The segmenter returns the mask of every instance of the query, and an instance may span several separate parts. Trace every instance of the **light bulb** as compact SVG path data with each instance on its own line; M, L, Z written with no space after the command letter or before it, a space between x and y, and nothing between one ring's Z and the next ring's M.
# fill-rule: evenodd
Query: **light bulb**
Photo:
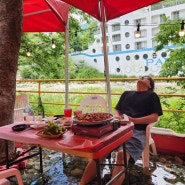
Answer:
M181 23L181 28L179 32L179 36L181 37L185 35L184 24L185 24L183 19Z
M57 48L56 47L54 40L52 38L52 43L51 48L53 49Z
M139 38L141 34L140 31L136 31L135 33L135 37L138 38Z
M182 37L185 35L185 31L183 30L182 29L179 33L179 36Z
M136 33L135 31L135 37L138 38L141 36L140 25L138 22Z
M31 56L31 53L29 48L26 48L27 53L26 54L28 57Z
M57 48L56 47L55 43L54 45L53 43L51 47L53 48L51 49L53 49Z
M31 54L28 50L27 55L28 57L32 55Z

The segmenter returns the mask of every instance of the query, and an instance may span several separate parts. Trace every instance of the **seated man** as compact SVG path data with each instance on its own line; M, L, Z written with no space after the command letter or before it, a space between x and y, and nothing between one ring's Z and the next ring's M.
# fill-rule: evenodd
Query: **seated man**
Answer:
M155 122L159 119L157 118L162 115L162 110L159 98L155 92L153 92L154 88L154 82L152 78L148 76L142 76L137 82L137 91L125 91L121 96L116 106L115 111L115 118L120 119L124 119L123 114L127 115L130 121L134 123L134 132L133 137L126 142L126 146L127 164L130 159L135 162L138 160L141 155L144 148L145 143L146 127L149 123ZM90 160L85 170L80 182L80 185L84 185L93 180L96 175L96 164L94 160ZM121 146L118 150L117 160L116 163L119 164L124 164L123 150ZM114 177L117 173L125 167L123 166L115 166L113 170L112 177ZM124 179L124 175L121 175L115 183L115 185L121 185Z

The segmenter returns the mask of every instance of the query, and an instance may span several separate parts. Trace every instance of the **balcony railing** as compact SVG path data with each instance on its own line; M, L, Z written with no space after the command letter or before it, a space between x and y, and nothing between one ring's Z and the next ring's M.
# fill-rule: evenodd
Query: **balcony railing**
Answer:
M43 103L46 106L58 106L56 110L60 109L61 111L65 105L65 79L57 79L55 80L17 80L17 94L24 93L29 94L30 100L31 105L37 104L37 99L31 97L35 94L42 97ZM79 108L79 102L86 96L92 94L97 94L101 95L106 98L106 88L105 79L101 78L96 79L69 79L69 106L75 109ZM136 86L133 82L137 80L137 78L111 78L110 80L112 92L111 91L112 101L112 107L113 109L123 91L132 88L131 90L135 90ZM160 98L164 97L169 98L174 97L181 98L185 97L185 93L179 94L170 92L168 93L165 92L165 88L172 88L176 82L181 80L185 80L185 78L154 78L156 86L155 90L157 94L158 94ZM163 109L164 112L177 112L184 113L185 110L167 109ZM88 88L82 88L85 90L76 90L82 86L84 87L89 84ZM50 94L51 98L44 98L45 94ZM166 87L160 83L167 83ZM58 100L54 96L61 96ZM124 89L120 91L121 87L125 86ZM114 90L113 86L120 90ZM130 88L130 83L134 85ZM97 84L100 84L99 88L98 89ZM51 114L49 111L47 114ZM78 99L75 101L73 100Z

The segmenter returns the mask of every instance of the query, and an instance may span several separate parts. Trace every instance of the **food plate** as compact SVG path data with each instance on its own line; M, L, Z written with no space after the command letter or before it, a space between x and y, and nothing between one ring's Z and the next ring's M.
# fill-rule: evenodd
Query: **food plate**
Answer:
M46 122L55 120L57 117L51 117L53 116L49 117L46 117L41 120L45 121L46 121Z
M29 126L32 128L35 129L40 129L45 127L45 123L36 123Z
M73 123L75 123L81 125L94 125L103 124L111 121L112 119L113 121L113 115L108 113L85 113L87 114L83 114L77 115L77 116L73 118Z
M48 138L53 139L58 138L63 136L63 134L67 131L63 132L59 133L61 134L53 135L49 135L43 134L43 129L39 131L35 134L37 135L44 138Z
M64 115L54 115L55 119L58 119L64 117Z
M59 123L66 127L67 126L72 126L73 122L73 121L72 117L63 117L58 119Z
M28 129L28 125L26 124L19 124L12 127L13 132L14 131L22 131L26 129L27 127Z

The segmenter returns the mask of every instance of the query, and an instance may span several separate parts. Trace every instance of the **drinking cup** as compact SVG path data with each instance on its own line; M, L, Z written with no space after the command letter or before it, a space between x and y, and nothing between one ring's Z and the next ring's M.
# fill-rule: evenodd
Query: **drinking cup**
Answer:
M36 116L34 117L35 121L42 121L42 116Z
M70 108L65 108L64 111L64 117L72 117L72 109Z
M80 114L82 114L82 110L76 110L72 113L74 113L74 116L76 116Z
M29 121L34 121L34 116L27 116L25 117L26 121L31 122Z

